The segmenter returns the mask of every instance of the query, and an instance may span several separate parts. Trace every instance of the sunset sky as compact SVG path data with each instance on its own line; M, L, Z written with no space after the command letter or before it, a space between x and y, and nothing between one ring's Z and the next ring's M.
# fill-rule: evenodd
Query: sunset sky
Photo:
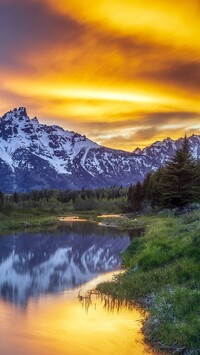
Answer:
M57 0L0 0L0 115L15 107L26 106L31 117L36 115L41 123L61 125L65 129L76 131L103 145L131 151L138 146L142 147L156 140L161 140L168 136L175 138L188 134L200 133L200 0Z

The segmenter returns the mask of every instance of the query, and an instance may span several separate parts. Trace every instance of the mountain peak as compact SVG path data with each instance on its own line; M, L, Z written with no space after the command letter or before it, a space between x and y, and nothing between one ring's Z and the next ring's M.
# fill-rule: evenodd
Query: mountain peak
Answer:
M132 152L137 155L141 155L142 153L142 149L138 147Z
M15 110L17 111L19 115L26 116L27 118L28 114L27 116L27 111L25 107L20 107L17 109Z
M39 121L38 121L37 117L35 117L31 119L31 122L37 124L35 125L39 125Z
M20 118L24 117L29 119L27 113L27 111L25 107L20 107L18 108L14 108L14 109L7 112L2 116L2 120L5 121L7 121L11 119L12 120L20 119Z

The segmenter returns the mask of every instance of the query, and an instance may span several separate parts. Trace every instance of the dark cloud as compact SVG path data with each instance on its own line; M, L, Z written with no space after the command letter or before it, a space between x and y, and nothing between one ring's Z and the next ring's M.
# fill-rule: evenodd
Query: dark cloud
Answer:
M151 128L140 129L135 132L134 137L133 135L134 140L141 141L151 140L151 139L155 138L158 133L158 129L155 127L149 127Z
M126 126L127 124L140 125L142 124L150 126L162 125L171 124L179 122L183 122L185 124L190 121L193 120L198 120L200 117L200 112L184 111L163 111L147 112L135 111L133 112L120 112L116 115L111 116L114 117L112 118L116 117L116 121L115 124L120 126L124 124ZM121 121L117 121L117 117L122 119Z
M148 128L150 129L139 130L127 137L126 136L118 135L110 137L101 138L101 136L98 140L98 144L99 143L105 146L116 147L116 144L124 150L129 150L129 152L131 148L132 151L139 146L141 148L153 143L154 142L159 140L161 141L167 137L168 135L172 138L177 139L178 137L182 137L186 134L185 133L189 136L193 133L198 134L200 130L188 130L181 126L181 127L174 129L167 129L167 131L161 128L160 130L154 127Z
M102 145L106 147L109 147L121 149L125 151L130 150L130 146L131 147L133 151L134 147L137 147L137 144L133 144L135 143L135 137L134 139L135 134L132 134L127 137L122 135L117 135L116 133L116 136L108 137L103 138L101 137L98 138L98 144Z
M161 64L166 62L166 58L170 58L174 57L178 60L182 54L182 52L178 52L173 46L167 43L160 43L153 40L144 35L134 34L135 35L117 33L117 32L110 29L105 32L104 30L98 31L98 29L90 27L89 31L92 37L95 38L96 44L96 48L100 49L99 61L101 65L100 70L101 74L112 82L132 83L133 84L137 82L144 83L148 81L143 74L143 68L150 69L150 75L159 68Z
M73 44L78 44L84 30L84 25L79 23L67 16L51 12L51 11L42 1L26 0L17 0L13 1L8 0L4 1L0 1L0 64L6 66L15 66L24 65L23 56L30 52L36 51L39 53L45 49L52 50L52 55L56 55L56 48L57 44L61 43L66 46Z
M200 60L192 60L188 61L187 59L182 59L178 60L172 60L167 63L163 61L163 65L160 69L159 67L155 70L146 70L142 71L139 75L146 79L150 79L154 81L157 81L163 84L182 88L186 91L192 91L200 93Z
M155 127L149 127L151 128L140 129L134 132L127 136L120 135L116 135L116 136L110 138L106 138L100 139L101 144L108 145L113 145L113 143L117 141L118 145L120 145L125 148L130 146L131 144L134 148L137 143L135 145L135 142L140 142L140 145L144 140L144 142L155 139L159 132L159 130Z
M154 124L155 125L161 125L169 123L175 123L179 122L184 123L188 123L186 122L192 120L196 119L196 120L200 118L200 112L180 111L173 111L169 112L157 112L145 113L143 117L143 121L146 123L150 122Z
M127 58L127 54L136 54L134 55L152 53L158 46L155 42L151 40L147 40L147 39L140 36L124 34L124 35L117 33L111 30L106 32L102 31L100 32L95 31L95 35L99 43L105 45L109 48L114 48L121 52L126 58L126 59L130 61L130 57ZM161 44L159 47L160 48Z
M99 44L104 44L108 51L114 54L116 53L121 55L122 61L117 74L116 78L120 77L127 82L136 81L143 83L151 83L155 82L164 85L180 88L186 92L191 92L192 91L200 93L200 59L191 59L196 57L196 53L187 47L179 46L172 43L162 41L158 42L147 36L139 34L131 35L125 34L123 35L110 30L111 31L104 33L103 31L95 33ZM105 72L112 74L112 66L105 66ZM116 70L115 65L113 70Z

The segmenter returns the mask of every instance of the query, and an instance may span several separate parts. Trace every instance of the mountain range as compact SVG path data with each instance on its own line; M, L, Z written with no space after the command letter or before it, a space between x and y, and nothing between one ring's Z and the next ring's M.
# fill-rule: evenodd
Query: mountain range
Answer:
M132 152L128 152L109 148L100 145L92 141L85 136L72 131L68 131L56 125L49 126L45 124L40 124L37 117L30 119L25 108L21 107L12 110L4 114L0 119L0 190L7 193L29 191L35 189L71 189L92 188L118 186L122 185L126 186L139 180L142 181L148 172L154 171L164 164L175 152L181 146L183 138L176 140L167 138L162 141L158 141L143 149L138 148ZM200 135L192 135L189 139L192 154L196 158L200 157Z

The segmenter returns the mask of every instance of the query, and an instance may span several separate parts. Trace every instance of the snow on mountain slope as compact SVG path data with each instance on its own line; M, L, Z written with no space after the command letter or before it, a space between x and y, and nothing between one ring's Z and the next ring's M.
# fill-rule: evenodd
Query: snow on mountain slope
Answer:
M169 138L161 142L156 142L142 150L138 148L132 153L108 148L101 146L82 135L70 131L66 131L62 128L56 125L48 126L44 124L40 124L36 118L30 119L24 107L7 112L0 120L0 190L5 192L24 191L35 189L48 188L77 189L86 188L109 187L115 185L127 185L143 180L144 176L150 171L155 170L174 154L175 150L181 146L182 139L175 141ZM200 156L200 137L193 135L190 139L193 154L196 158Z
M70 131L66 131L60 127L54 125L50 126L40 124L36 118L30 119L28 116L25 108L21 107L5 114L0 121L0 164L9 183L5 183L4 179L0 178L0 187L4 192L23 191L34 189L47 188L79 189L83 187L93 188L98 187L109 187L113 185L128 185L134 178L137 180L142 178L144 173L149 170L151 163L147 157L139 157L131 153L114 150L100 146L96 143L79 134Z
M31 120L27 115L25 108L19 108L9 112L3 116L0 123L1 135L1 143L0 152L1 158L7 162L13 170L19 165L19 162L13 160L13 156L16 151L20 149L29 150L34 153L34 155L41 157L53 165L58 173L71 174L71 172L67 170L67 162L72 162L74 157L82 150L86 150L99 147L98 145L85 137L73 132L65 131L61 128L57 126L48 126L40 124L36 118Z
M171 156L175 154L176 150L180 148L183 142L183 138L177 139L179 140L174 140L168 137L162 141L158 141L142 149L137 148L134 152L134 154L146 156L148 156L154 163L156 165L160 166L164 164ZM190 149L193 156L196 159L200 157L200 136L196 135L192 135L189 139L190 145Z

